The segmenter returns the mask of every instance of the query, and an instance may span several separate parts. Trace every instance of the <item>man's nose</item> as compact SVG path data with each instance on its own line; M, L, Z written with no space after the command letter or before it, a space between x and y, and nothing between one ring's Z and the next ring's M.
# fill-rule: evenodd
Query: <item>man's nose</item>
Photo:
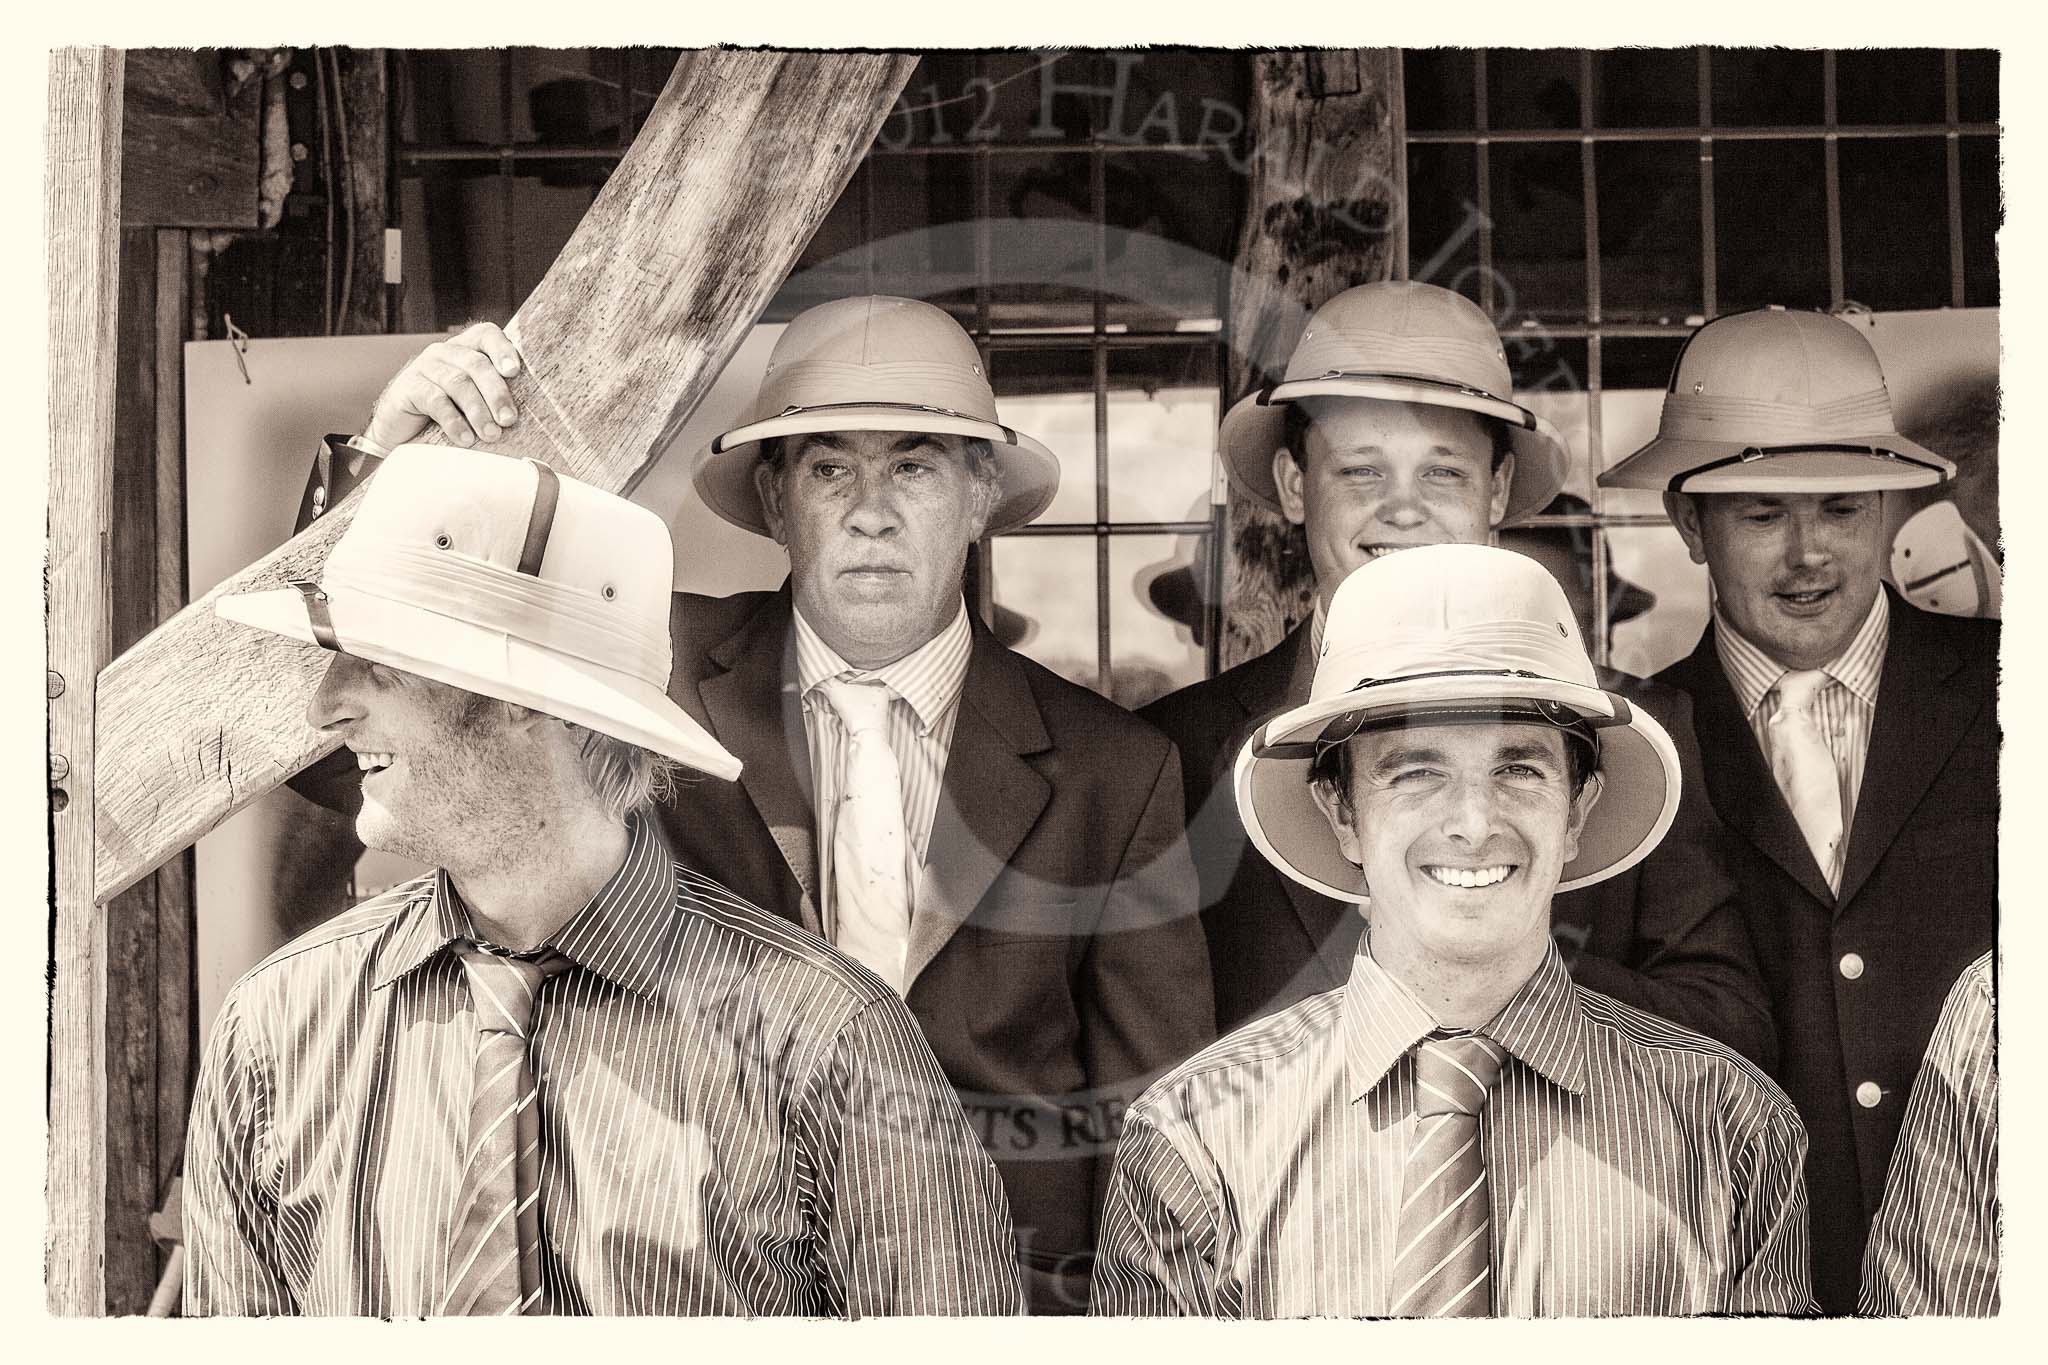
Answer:
M899 527L900 521L893 490L889 488L886 478L863 478L858 482L845 518L845 526L862 536L879 537L893 535Z
M1476 848L1485 843L1495 829L1494 788L1484 776L1454 781L1445 795L1446 805L1442 827L1447 836Z
M1832 558L1832 546L1820 525L1811 519L1799 516L1787 518L1787 536L1785 555L1787 565L1794 568L1823 564Z
M1385 524L1408 530L1427 520L1427 510L1417 488L1410 482L1398 481L1391 484L1382 497L1376 510L1378 520Z
M367 673L368 664L347 654L338 654L333 657L323 678L307 707L307 720L314 728L324 730L360 719L363 710L360 702L361 684Z

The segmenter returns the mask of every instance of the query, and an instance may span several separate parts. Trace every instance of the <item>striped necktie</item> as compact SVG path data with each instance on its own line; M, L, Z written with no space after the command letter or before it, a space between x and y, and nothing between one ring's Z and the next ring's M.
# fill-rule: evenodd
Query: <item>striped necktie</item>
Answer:
M1479 1117L1505 1058L1499 1045L1481 1036L1432 1034L1414 1049L1417 1129L1406 1161L1391 1286L1391 1314L1406 1317L1491 1316L1490 1194L1479 1134Z
M478 1036L469 1130L470 1143L458 1206L461 1212L448 1263L447 1287L440 1312L449 1315L496 1315L540 1312L539 1145L538 1091L529 1061L529 1032L541 982L573 964L553 950L531 958L510 957L465 941L456 947L466 973L477 1018Z
M848 733L843 752L843 779L832 832L834 943L840 950L871 968L899 993L906 991L905 971L910 920L905 825L900 767L889 741L888 720L893 691L886 683L834 678L819 684Z

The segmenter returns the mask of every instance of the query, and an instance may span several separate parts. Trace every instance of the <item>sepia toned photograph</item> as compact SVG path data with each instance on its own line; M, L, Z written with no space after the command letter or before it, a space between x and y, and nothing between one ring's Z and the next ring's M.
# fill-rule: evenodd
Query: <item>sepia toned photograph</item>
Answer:
M1999 1012L2001 227L2006 197L1999 49L1724 45L1685 47L50 47L41 173L47 300L48 1113L43 1300L56 1317L1533 1318L1985 1318L2000 1315Z

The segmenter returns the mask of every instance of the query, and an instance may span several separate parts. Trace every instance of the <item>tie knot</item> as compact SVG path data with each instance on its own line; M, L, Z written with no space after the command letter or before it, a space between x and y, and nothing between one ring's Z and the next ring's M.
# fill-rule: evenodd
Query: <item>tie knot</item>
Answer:
M1503 1065L1504 1053L1498 1044L1479 1035L1470 1033L1446 1036L1433 1034L1415 1048L1416 1086L1416 1114L1423 1117L1441 1114L1477 1115L1484 1106Z
M468 980L480 1032L508 1033L523 1039L528 1035L541 982L573 965L567 957L550 949L531 957L514 957L488 950L466 940L456 946Z
M1824 670L1793 670L1782 675L1776 685L1780 711L1809 712L1818 695L1832 679Z
M842 678L830 678L819 684L829 703L850 733L859 734L886 728L890 703L895 694L887 684L878 680L857 680Z

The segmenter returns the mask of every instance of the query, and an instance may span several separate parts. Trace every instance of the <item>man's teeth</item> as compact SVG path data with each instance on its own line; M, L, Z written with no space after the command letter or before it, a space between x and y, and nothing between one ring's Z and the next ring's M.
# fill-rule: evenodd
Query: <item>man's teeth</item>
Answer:
M1469 869L1433 866L1425 869L1429 876L1443 884L1468 889L1490 886L1503 881L1513 870L1512 864L1483 868Z
M366 772L379 770L390 766L394 760L392 755L385 753L357 752L358 768Z
M1376 545L1367 547L1365 552L1369 560L1373 560L1409 547L1392 545Z

